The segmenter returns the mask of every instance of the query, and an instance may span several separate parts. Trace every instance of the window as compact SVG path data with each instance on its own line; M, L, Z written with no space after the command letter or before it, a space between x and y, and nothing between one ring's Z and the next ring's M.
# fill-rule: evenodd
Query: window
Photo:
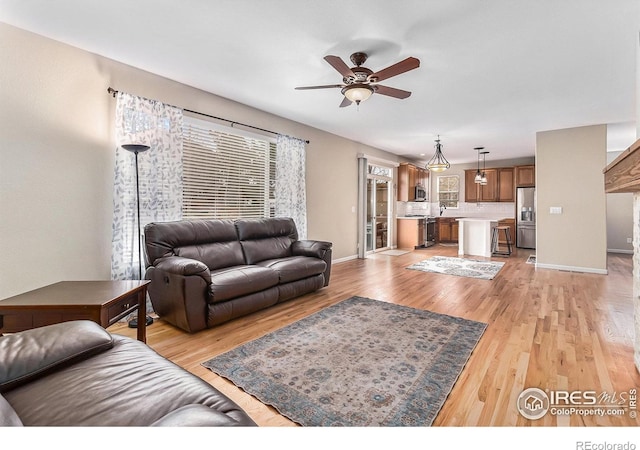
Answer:
M452 175L450 176L438 176L437 181L437 186L438 200L439 206L443 204L448 208L458 208L459 196L459 175Z
M215 124L190 118L185 118L183 129L183 219L212 218L257 218L274 216L275 157L276 143L266 138L219 126Z

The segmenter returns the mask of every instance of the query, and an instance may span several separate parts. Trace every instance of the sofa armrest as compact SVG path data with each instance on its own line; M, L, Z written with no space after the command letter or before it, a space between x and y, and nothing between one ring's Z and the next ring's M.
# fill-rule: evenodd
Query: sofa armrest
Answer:
M155 261L154 265L156 269L176 275L189 276L196 275L201 277L205 280L207 284L211 284L211 276L209 268L203 262L193 259L176 256L168 256Z
M51 325L24 331L0 337L0 394L61 367L69 365L109 349L114 345L110 334L96 323L86 320L80 320Z
M300 240L298 241L294 241L292 245L292 252L293 256L307 256L320 258L326 262L326 268L324 274L324 286L328 285L330 280L332 260L332 243L327 241L307 240Z
M292 254L295 256L309 256L324 259L326 252L332 248L332 243L327 241L307 240L301 240L297 241L294 241L292 245Z

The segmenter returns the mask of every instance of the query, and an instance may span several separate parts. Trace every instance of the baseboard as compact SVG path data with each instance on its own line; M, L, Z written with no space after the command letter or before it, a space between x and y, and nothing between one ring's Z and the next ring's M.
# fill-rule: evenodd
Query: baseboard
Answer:
M342 257L344 258L334 259L332 260L332 264L337 264L345 262L356 259L359 257L356 255L350 255L352 256Z
M629 254L633 254L634 252L633 250L621 249L607 249L607 252L610 253Z
M608 274L608 269L600 269L583 267L545 264L537 262L536 265L536 269L540 268L545 269L549 269L556 270L573 272L590 273L606 275Z

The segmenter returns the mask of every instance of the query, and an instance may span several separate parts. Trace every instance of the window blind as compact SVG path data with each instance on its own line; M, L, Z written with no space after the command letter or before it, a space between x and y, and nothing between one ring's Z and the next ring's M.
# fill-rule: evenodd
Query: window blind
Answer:
M216 129L214 124L192 120L185 120L183 127L183 218L188 219L213 218L256 218L273 216L273 188L275 177L275 143L268 140Z

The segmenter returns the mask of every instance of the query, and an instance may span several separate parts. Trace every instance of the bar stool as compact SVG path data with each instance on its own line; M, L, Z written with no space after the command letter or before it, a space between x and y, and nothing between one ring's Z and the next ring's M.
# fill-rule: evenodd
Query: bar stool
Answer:
M510 226L497 226L492 228L492 241L491 243L492 255L497 256L510 256L512 252L512 243L510 231ZM500 231L503 231L506 240L507 246L507 251L501 251L499 247L499 243Z

